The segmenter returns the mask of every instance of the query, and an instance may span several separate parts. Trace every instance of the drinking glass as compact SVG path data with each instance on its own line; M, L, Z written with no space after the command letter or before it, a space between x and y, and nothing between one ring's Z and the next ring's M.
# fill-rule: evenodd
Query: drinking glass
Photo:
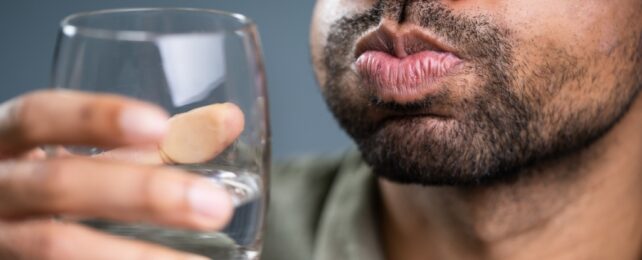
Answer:
M232 259L257 259L260 255L263 224L266 208L267 185L270 154L270 142L265 79L259 40L255 24L245 16L216 10L176 8L147 8L106 10L74 14L61 21L52 71L52 87L58 88L123 95L159 105L172 116L215 103L230 102L238 106L245 116L245 124L239 138L214 158L205 162L191 163L174 163L165 167L178 167L206 177L226 188L234 199L236 208L233 218L226 228L219 232L198 232L161 227L146 223L121 223L97 219L85 219L80 222L101 230L137 239L145 240L219 260ZM102 147L63 147L66 153L85 156L97 156L107 151ZM199 140L191 140L183 145L190 145Z

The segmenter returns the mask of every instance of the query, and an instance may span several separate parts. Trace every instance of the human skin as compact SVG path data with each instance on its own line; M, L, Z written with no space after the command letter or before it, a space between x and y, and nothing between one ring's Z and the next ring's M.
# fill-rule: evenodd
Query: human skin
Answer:
M357 142L366 161L378 176L382 199L380 232L387 259L639 259L642 236L640 191L642 167L640 163L642 136L638 131L642 123L642 100L637 96L642 80L642 24L639 17L642 0L590 1L571 0L561 1L433 1L317 0L311 28L311 49L317 77L330 108L344 128ZM358 43L373 32L383 32L390 42L406 36L408 31L416 31L447 47L438 51L452 52L461 59L459 69L429 84L398 94L392 94L385 88L394 89L395 80L380 80L359 66ZM386 52L401 59L398 48L392 47ZM373 88L372 78L385 82Z
M483 17L490 29L505 28L501 43L511 43L509 63L520 67L503 67L515 77L533 85L495 85L508 89L541 118L556 118L556 122L574 122L574 131L593 130L578 136L563 153L554 153L559 141L560 125L550 120L543 124L525 124L529 131L537 130L548 144L558 142L547 151L560 157L539 159L538 163L514 172L493 171L499 175L512 175L510 182L494 178L484 179L481 185L471 185L470 181L488 172L475 172L476 167L461 167L470 171L467 175L448 175L449 171L426 173L415 180L426 186L432 182L443 186L429 187L406 184L413 179L399 177L395 172L379 172L382 200L380 229L386 254L389 259L638 259L642 228L640 224L640 162L642 138L638 130L642 125L641 101L636 97L640 57L634 55L641 28L639 22L640 2L632 0L598 1L386 1L390 8L381 23L394 32L407 28L397 22L399 10L414 10L398 7L403 3L416 5L438 3L444 8L471 20ZM143 219L157 223L195 229L214 229L222 227L232 212L229 198L215 187L204 187L214 194L205 215L194 209L187 195L189 189L204 181L182 172L122 162L100 161L96 158L44 160L39 152L29 153L30 148L50 143L113 146L154 145L163 140L166 116L156 108L131 100L110 96L47 92L26 95L4 104L0 110L0 151L3 156L0 172L0 258L19 259L203 259L156 246L112 237L73 224L49 221L50 214L78 214L122 220ZM319 0L317 5L312 32L312 49L318 78L325 92L330 75L324 64L324 51L332 24L341 18L370 10L378 1ZM482 96L488 71L471 61L466 73L449 78L453 86L471 86L465 91L451 90L448 100L436 100L441 112L450 110L448 103L467 109L464 97L474 100ZM369 106L356 81L335 85L338 94L357 112ZM137 108L148 111L124 121L154 120L155 129L131 127L122 130L120 112ZM375 125L387 111L374 107L362 123ZM459 161L462 166L484 166L492 170L494 160L487 156L485 161ZM407 122L420 131L422 123L434 123L434 117ZM466 52L470 61L485 51L472 48ZM464 120L476 110L460 110L458 119ZM408 159L407 167L436 167L440 164L419 165ZM466 185L461 187L443 179L453 176ZM403 24L411 26L415 17L406 14ZM423 142L440 141L439 136L424 136ZM482 143L470 147L482 153L487 151ZM496 103L502 112L514 112L500 103ZM389 133L395 134L396 124L388 124ZM511 159L513 164L523 163L525 157ZM371 163L384 158L379 155L369 157ZM479 59L491 68L490 59ZM384 97L394 101L402 101L397 97ZM534 75L551 81L536 80ZM576 117L578 111L589 113ZM493 119L490 113L483 120Z
M239 135L243 127L243 115L237 107L230 104L212 105L181 114L170 120L165 112L153 105L123 97L101 94L92 94L61 90L29 93L6 102L0 106L0 259L206 259L204 257L177 251L149 243L108 235L70 221L53 220L52 216L68 216L95 217L126 222L142 221L178 228L209 231L223 228L231 217L233 210L232 200L229 194L206 179L183 171L158 166L164 163L201 161L210 159ZM37 146L50 144L99 146L114 149L94 157L61 156L47 158ZM188 153L182 143L171 141L189 132L188 140L199 139L201 147L190 142ZM207 125L208 132L199 130Z

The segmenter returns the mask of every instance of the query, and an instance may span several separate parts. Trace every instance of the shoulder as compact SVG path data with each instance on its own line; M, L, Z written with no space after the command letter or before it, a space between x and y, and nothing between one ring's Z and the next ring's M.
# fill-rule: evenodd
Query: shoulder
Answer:
M270 184L270 192L264 250L262 259L271 260L285 260L312 259L313 248L319 220L327 198L339 172L359 156L355 150L338 155L330 156L304 157L277 164L271 169Z

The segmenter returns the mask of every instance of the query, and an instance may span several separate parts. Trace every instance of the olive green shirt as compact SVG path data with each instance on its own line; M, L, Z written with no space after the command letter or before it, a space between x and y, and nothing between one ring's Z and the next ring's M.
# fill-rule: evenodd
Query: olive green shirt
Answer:
M272 171L270 189L271 193L262 260L383 260L382 252L379 245L376 214L378 198L375 181L370 169L361 159L358 153L352 152L340 157L330 158L307 158L276 167Z

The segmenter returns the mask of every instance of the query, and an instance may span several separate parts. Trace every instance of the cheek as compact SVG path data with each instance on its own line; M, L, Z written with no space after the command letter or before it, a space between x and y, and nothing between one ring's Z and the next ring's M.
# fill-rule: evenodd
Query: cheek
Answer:
M332 25L340 19L340 18L352 16L356 14L365 12L374 6L376 0L318 0L315 6L312 19L311 32L311 36L310 34L312 44L324 45Z
M588 125L611 120L632 95L633 90L627 80L631 78L630 70L625 62L630 55L630 32L626 32L634 25L630 22L637 16L626 7L632 3L625 4L626 0L599 1L595 0L577 1L560 1L544 0L535 2L523 0L506 2L507 11L498 15L496 19L510 29L515 41L513 47L516 84L514 91L519 94L546 118L561 118L560 123L572 118L583 121ZM532 2L531 6L527 7L521 3Z
M323 52L326 45L326 41L333 24L343 17L348 17L365 12L374 6L377 0L318 0L314 9L310 31L310 44L312 59L314 65L317 79L322 87L325 83L325 72L322 65L324 56Z
M609 81L607 74L613 74L616 65L613 59L614 53L618 46L622 45L628 17L632 17L630 12L624 10L623 6L630 5L629 0L611 0L607 2L598 0L569 0L565 1L553 0L517 0L509 1L502 1L501 12L494 14L496 22L511 30L511 35L515 40L513 53L523 68L535 68L539 66L542 70L540 77L565 73L561 71L546 71L546 66L552 66L556 65L564 67L583 66L588 70L585 76L593 78L591 83L588 78L579 78L583 86L579 86L573 91L591 95L596 94L607 89L598 91L600 87L605 88L615 83ZM553 85L541 92L550 92ZM566 62L571 64L554 64L557 62Z
M541 0L537 1L527 0L516 0L514 1L503 1L498 16L499 22L512 29L517 38L534 45L551 43L571 49L578 54L598 52L609 53L618 43L618 27L623 27L622 16L626 17L630 15L623 11L623 6L630 5L629 0L611 0L607 2L599 0L569 0L565 1L553 0Z

